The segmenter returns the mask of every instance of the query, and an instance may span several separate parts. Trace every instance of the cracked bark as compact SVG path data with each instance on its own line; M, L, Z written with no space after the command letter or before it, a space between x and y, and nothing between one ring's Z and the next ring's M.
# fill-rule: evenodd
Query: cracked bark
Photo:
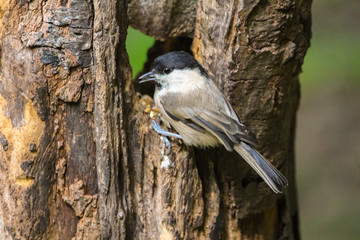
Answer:
M298 75L310 38L310 1L232 1L225 3L218 1L153 1L68 0L26 1L0 0L1 35L0 88L0 191L0 237L6 239L299 239L297 219L296 189L294 179L294 139L295 115L299 99ZM150 53L144 72L157 55L173 50L192 51L234 106L245 124L257 134L261 152L288 176L290 184L284 195L275 195L236 154L227 152L222 148L202 150L185 147L178 141L172 141L173 149L168 167L160 155L160 138L149 128L150 120L144 110L152 100L135 94L135 88L142 93L152 94L152 87L133 85L125 44L128 22L134 27L158 39Z

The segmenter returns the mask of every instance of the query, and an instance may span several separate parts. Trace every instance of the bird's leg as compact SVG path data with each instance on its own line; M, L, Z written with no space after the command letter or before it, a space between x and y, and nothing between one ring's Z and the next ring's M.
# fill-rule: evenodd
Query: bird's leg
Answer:
M164 155L166 156L170 154L171 150L171 144L167 137L173 137L181 139L183 138L178 134L173 133L169 132L166 131L162 129L158 123L155 122L157 121L152 120L152 126L155 131L161 136L160 140L161 139L163 143L162 147L162 151L161 152L164 157ZM165 150L167 148L168 150L165 154Z
M153 128L158 134L166 137L174 137L179 139L183 139L182 138L179 134L172 133L162 129L158 123L157 123L153 120L152 119Z
M163 136L160 137L160 138L162 142L162 147L161 152L162 156L168 156L170 154L171 150L171 144L167 137ZM165 151L167 147L168 151L166 153Z

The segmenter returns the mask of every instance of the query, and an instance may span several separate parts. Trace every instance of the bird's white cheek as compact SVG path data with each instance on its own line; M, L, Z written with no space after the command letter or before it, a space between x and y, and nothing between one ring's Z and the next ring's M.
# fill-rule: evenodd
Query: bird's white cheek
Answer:
M204 77L200 72L199 70L195 69L189 70L191 69L187 69L183 70L175 70L167 76L167 82L169 83L169 87L168 90L172 92L188 92L193 91L199 88L204 87L204 85L206 81Z

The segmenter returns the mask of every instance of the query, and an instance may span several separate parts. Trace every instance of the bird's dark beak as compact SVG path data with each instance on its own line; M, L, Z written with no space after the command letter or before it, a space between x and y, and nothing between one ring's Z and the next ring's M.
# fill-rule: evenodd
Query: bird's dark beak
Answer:
M142 83L150 81L154 81L155 79L155 77L152 71L149 72L139 77L139 80L142 80L138 82L141 83Z

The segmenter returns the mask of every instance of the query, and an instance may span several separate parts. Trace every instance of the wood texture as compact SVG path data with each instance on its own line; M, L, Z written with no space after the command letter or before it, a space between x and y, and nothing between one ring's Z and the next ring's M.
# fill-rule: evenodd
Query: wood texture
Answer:
M171 38L182 36L183 37L193 37L195 27L196 9L197 0L182 0L168 1L146 0L129 0L129 8L128 13L130 24L135 28L146 34L154 37L157 39L165 40Z
M261 145L259 149L273 164L287 173L290 184L285 196L274 195L258 177L254 178L254 171L248 172L248 168L237 162L232 162L230 157L218 157L213 160L217 166L213 171L218 174L218 179L209 179L217 185L221 193L221 200L214 203L220 206L217 214L218 218L211 223L222 228L219 232L228 232L227 238L236 238L236 234L240 233L246 239L253 239L260 235L264 239L293 238L299 238L297 226L296 195L294 168L294 154L293 143L294 139L295 117L299 99L299 87L298 78L305 53L308 47L311 34L310 29L310 2L280 1L255 1L249 2L233 1L229 4L218 1L199 1L196 30L192 49L195 55L205 68L211 72L213 78L224 92L239 114L244 123L255 132ZM235 235L227 231L230 227L235 228ZM269 235L269 229L276 229L273 233ZM263 215L260 219L258 213ZM244 177L240 175L247 173ZM253 218L254 213L257 217Z
M295 114L299 98L298 73L310 39L310 1L231 1L224 3L220 1L181 1L165 2L129 1L129 9L126 1L94 0L0 1L1 32L0 99L0 238L9 239L298 239L296 195L293 152ZM201 150L183 146L180 140L172 141L173 150L168 158L161 157L161 139L149 126L151 122L145 108L152 105L152 99L135 93L125 43L128 22L142 31L165 41L157 41L149 54L149 61L162 52L179 49L190 51L190 42L193 37L192 49L196 57L204 66L235 107L244 123L257 134L261 146L259 150L286 174L291 183L285 195L275 195L257 175L234 153L228 153L222 148ZM151 94L151 90L138 88L141 92Z
M294 151L293 147L295 123L295 116L299 99L299 87L298 76L304 56L309 45L311 20L310 11L310 1L297 2L293 1L232 1L228 2L214 1L198 1L196 24L192 49L195 55L230 100L245 124L256 133L261 146L259 150L276 166L286 173L290 184L284 195L274 195L266 185L236 154L226 152L223 148L202 150L196 148L194 154L196 166L202 187L199 221L197 225L187 225L186 229L180 228L175 220L175 228L165 225L171 239L299 239L294 166ZM161 38L162 32L150 33L156 37ZM175 164L180 160L174 159ZM191 194L190 199L196 197ZM179 219L176 214L174 219Z
M99 236L98 203L98 190L93 129L94 87L92 48L93 12L91 2L83 1L30 1L9 1L8 11L3 20L1 55L0 108L0 131L8 143L7 150L0 151L1 166L0 171L1 180L0 214L1 220L0 235L2 239L85 239L95 239Z

